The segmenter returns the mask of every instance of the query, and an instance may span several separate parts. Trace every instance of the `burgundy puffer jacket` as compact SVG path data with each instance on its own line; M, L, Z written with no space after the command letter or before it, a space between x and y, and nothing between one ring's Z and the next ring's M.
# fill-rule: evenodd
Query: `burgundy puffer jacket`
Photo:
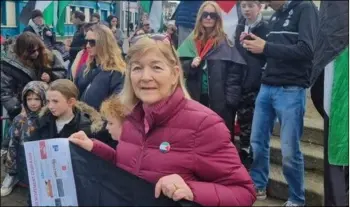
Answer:
M116 151L101 142L95 140L92 152L104 159L111 161L119 167L155 184L161 177L172 174L177 174L181 176L192 190L195 202L205 206L252 206L256 199L253 183L248 173L241 162L236 149L230 140L230 133L223 121L219 116L209 109L192 100L185 99L181 89L177 89L173 95L166 100L150 108L144 108L139 103L123 124L123 130ZM166 143L170 144L168 149ZM163 150L159 150L161 145Z

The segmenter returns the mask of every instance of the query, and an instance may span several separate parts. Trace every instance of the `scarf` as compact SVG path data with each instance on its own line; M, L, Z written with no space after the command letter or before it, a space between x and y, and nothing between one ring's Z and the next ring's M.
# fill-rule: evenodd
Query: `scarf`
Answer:
M212 38L211 38L207 40L204 46L203 45L203 41L199 40L195 40L195 44L196 46L197 52L200 58L203 59L208 52L213 48L214 43L214 39Z
M244 32L250 33L251 30L255 27L261 22L263 17L261 13L257 16L257 19L252 24L248 24L248 22L246 19L245 23L245 27Z
M32 26L32 28L37 35L41 37L42 41L44 39L43 36L44 38L43 29L45 27L41 26L40 26L34 23L32 19L30 19L28 24L31 28Z

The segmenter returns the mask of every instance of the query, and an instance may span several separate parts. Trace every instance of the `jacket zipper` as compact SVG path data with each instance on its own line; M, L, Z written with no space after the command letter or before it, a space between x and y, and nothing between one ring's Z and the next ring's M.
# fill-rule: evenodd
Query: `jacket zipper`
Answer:
M207 88L208 92L207 90L208 94L208 108L210 108L210 86L209 81L210 83L209 79L210 81L209 68L208 70L207 60L205 60L205 71L207 74Z
M142 142L141 151L137 161L137 165L136 165L137 167L136 168L135 175L138 175L139 176L141 165L141 161L144 153L145 147L145 141L143 140Z

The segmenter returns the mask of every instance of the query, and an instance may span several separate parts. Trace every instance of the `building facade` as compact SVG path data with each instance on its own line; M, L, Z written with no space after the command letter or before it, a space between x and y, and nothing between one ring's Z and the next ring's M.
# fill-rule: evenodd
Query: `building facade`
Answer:
M90 19L92 13L98 12L101 16L101 20L105 21L110 14L116 14L118 10L119 2L115 1L72 1L70 5L66 7L66 13L65 22L66 20L65 29L65 36L72 36L76 30L74 25L70 22L70 18L72 11L79 10L85 13L87 23ZM19 17L22 10L28 1L16 0L18 1L5 0L7 1L1 1L1 6L0 10L1 16L1 35L5 37L10 36L14 36L20 34L26 26L19 21Z

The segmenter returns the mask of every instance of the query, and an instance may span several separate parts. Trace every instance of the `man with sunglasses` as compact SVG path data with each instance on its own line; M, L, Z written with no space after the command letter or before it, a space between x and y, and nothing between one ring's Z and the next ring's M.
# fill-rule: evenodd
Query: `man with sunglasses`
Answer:
M143 30L145 34L154 33L154 31L151 27L150 25L150 21L148 19L144 19L146 20L143 20L142 25L142 30Z
M253 161L250 173L256 187L258 199L266 199L266 188L269 176L269 144L270 135L274 125L275 116L281 125L281 130L280 134L281 140L283 174L284 174L289 186L289 197L284 206L305 206L304 165L303 155L300 149L300 141L303 131L304 126L303 121L305 110L306 94L306 90L310 85L310 77L315 46L314 41L319 24L318 11L316 7L312 1L291 1L283 0L281 1L268 1L269 6L276 11L272 16L270 20L270 32L267 37L266 41L252 34L249 35L250 39L243 40L243 47L255 54L262 54L266 56L267 62L262 79L262 84L256 101L251 136L251 145L253 153Z

